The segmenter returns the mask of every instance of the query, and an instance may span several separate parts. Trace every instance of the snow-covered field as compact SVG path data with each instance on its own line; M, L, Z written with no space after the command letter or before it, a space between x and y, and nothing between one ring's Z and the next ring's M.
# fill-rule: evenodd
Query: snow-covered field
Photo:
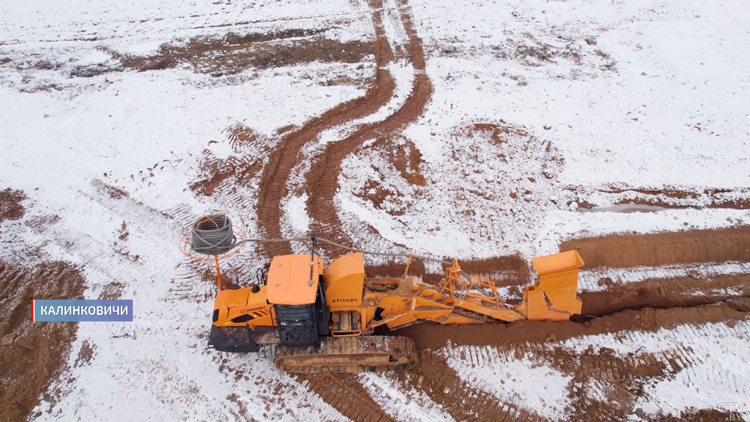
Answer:
M253 202L258 190L258 177L235 191L219 190L212 196L199 195L189 186L205 177L205 156L220 160L242 155L230 146L227 129L242 124L275 145L280 127L299 126L341 103L363 96L375 71L371 55L359 63L313 61L217 76L197 72L189 64L151 71L108 71L88 77L74 76L82 69L114 67L123 55L155 55L163 43L185 45L190 38L297 30L319 31L323 37L343 43L375 39L371 8L365 0L143 1L46 0L34 2L0 0L0 190L10 186L27 194L25 220L2 223L0 258L30 265L53 258L85 265L86 298L96 299L113 282L121 283L120 297L135 300L134 323L80 324L67 370L59 380L55 402L41 401L37 420L347 420L302 382L276 370L266 355L221 355L205 348L214 287L201 276L210 267L188 261L176 248L184 229L194 217L210 210L223 209L252 236L261 234ZM342 222L354 240L371 241L361 227L372 225L384 239L421 253L469 259L520 253L523 258L557 252L560 242L574 237L731 227L750 223L750 210L723 208L666 208L647 213L579 212L579 201L603 208L638 197L636 191L703 191L721 189L726 197L750 201L750 4L739 0L633 1L576 0L557 2L411 0L414 27L423 44L433 93L423 114L393 142L419 149L424 185L411 184L389 161L393 145L366 147L344 160L335 201ZM644 387L647 394L634 405L646 416L717 407L722 402L747 402L750 381L747 369L748 325L745 321L728 330L724 324L659 330L643 344L636 334L624 339L603 336L570 340L560 347L579 352L589 343L622 354L644 345L653 354L699 335L708 340L691 344L698 364ZM459 346L438 351L463 378L498 398L542 417L564 419L569 415L567 390L572 378L544 360L512 359L465 346L491 359L478 363L466 362ZM384 376L365 375L358 380L386 413L398 420L452 420L452 416L422 391ZM376 113L323 132L302 151L311 156L365 124L385 119L405 103L417 72L403 60L388 66L396 82L395 97ZM623 269L583 273L582 288L596 292L601 276L632 282L696 271L703 275L748 273L746 262L708 266ZM306 234L310 226L303 183L307 165L297 166L283 204L282 227L286 235ZM396 0L385 1L384 28L393 49L402 51L408 43ZM370 179L389 192L381 208L368 199ZM244 259L250 269L262 262L249 245L227 265ZM73 365L84 342L95 346L88 365ZM501 142L493 141L492 129L471 129L478 123L511 130ZM663 203L677 207L697 204L654 194ZM42 228L24 223L32 218L58 216ZM341 76L356 83L328 83ZM715 374L732 374L726 383Z

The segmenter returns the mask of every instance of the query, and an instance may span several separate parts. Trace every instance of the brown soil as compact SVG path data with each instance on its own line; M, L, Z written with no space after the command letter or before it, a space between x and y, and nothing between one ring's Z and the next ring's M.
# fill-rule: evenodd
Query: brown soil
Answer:
M247 185L259 174L263 167L263 157L271 147L272 140L239 123L224 129L233 152L239 156L232 155L226 159L218 159L207 149L203 151L200 167L200 175L196 182L191 183L190 189L200 195L211 196L227 179L234 178L235 185Z
M324 130L373 113L390 100L396 85L388 71L382 68L391 61L392 55L382 22L383 7L381 0L371 0L370 4L374 11L372 19L376 30L376 40L374 44L377 72L374 85L368 90L365 96L339 105L320 116L311 120L300 128L285 135L274 150L268 155L268 162L264 168L261 178L257 207L259 225L267 238L281 238L280 217L280 203L287 193L286 185L293 168L305 157L300 157L300 150L307 143L314 139ZM289 245L278 243L268 245L266 249L269 255L287 254L291 252Z
M476 275L491 280L499 287L526 285L530 283L528 264L520 255L512 255L476 260L459 260L459 265L464 272L471 275ZM379 265L367 265L365 269L368 277L389 277L401 274L405 271L408 260L403 258L398 261ZM445 276L445 272L434 273L428 272L422 261L414 259L409 267L408 276L421 278L425 282L435 285ZM440 265L444 269L447 265Z
M191 38L184 43L170 44L162 44L156 54L145 56L123 54L104 48L118 62L114 64L100 63L92 65L77 66L71 70L70 77L91 77L111 72L130 70L144 71L170 69L186 64L191 66L195 72L209 74L213 76L234 75L251 68L262 69L314 62L334 62L357 63L372 52L373 45L356 41L344 43L318 35L323 31L315 30L290 29L285 31L273 33L249 33L245 34L229 33L223 36L202 36ZM35 67L56 69L62 67L61 63L38 62Z
M246 184L259 173L262 167L262 161L256 157L245 156L239 157L233 155L224 160L218 159L208 150L204 150L201 162L201 175L199 180L189 185L189 188L196 193L205 196L212 196L219 187L228 179L234 177L238 184Z
M621 194L634 194L635 198L612 201L618 204L632 203L642 205L649 205L675 209L686 208L715 208L750 209L750 189L744 188L729 189L713 188L692 188L667 187L663 189L626 188L626 187L611 186L604 189L599 189L597 193L608 195L614 198ZM588 201L588 194L579 191L575 188L570 188L578 197L579 207L588 209L596 207Z
M344 43L320 37L282 43L260 43L238 36L236 41L228 42L226 37L221 39L209 38L193 38L185 45L162 45L157 55L147 57L125 56L122 61L125 68L143 71L173 68L185 63L191 64L196 72L220 76L227 74L236 74L250 68L261 69L286 66L317 61L332 62L358 63L371 52L372 45L356 41Z
M423 186L427 183L420 171L420 166L422 162L422 155L413 142L409 140L405 140L403 144L395 145L389 149L388 159L395 169L399 171L403 178L413 185Z
M697 230L681 232L670 232L641 235L615 235L592 238L575 239L564 242L559 246L561 251L577 249L585 261L584 269L600 267L618 268L622 267L651 266L694 263L701 262L750 261L750 225L731 228L714 230Z
M505 124L505 122L501 120L501 124L489 123L475 123L470 125L457 128L454 132L455 135L462 136L466 136L471 138L475 137L475 133L485 133L489 134L492 145L498 145L506 142L506 135L513 133L515 135L521 137L525 137L529 136L528 132L520 128Z
M0 421L24 421L39 402L40 395L44 395L45 400L54 401L59 392L47 391L50 384L63 371L76 334L77 324L70 322L47 323L31 322L31 299L83 299L84 279L79 269L62 262L42 263L31 269L0 261L0 337L8 334L15 335L14 344L0 348ZM81 359L86 360L85 352Z
M25 210L22 204L23 201L27 198L23 191L7 188L0 191L0 224L5 220L16 220L23 217Z
M307 382L310 389L317 394L325 401L349 419L360 422L395 422L371 397L354 374L343 374L319 374L297 375L298 382Z
M714 409L702 409L697 411L684 412L679 416L669 416L661 415L657 418L651 419L652 420L657 420L660 422L716 422L737 421L744 420L736 413L725 412Z
M553 322L549 321L518 321L511 324L497 324L458 326L447 326L428 324L421 324L399 330L395 334L412 338L420 348L438 349L450 343L464 345L496 345L529 342L543 342L549 338L551 334L559 341L574 337L631 330L657 331L661 328L674 326L687 323L697 324L733 320L741 320L747 316L747 312L740 311L733 305L733 301L722 302L712 305L703 305L691 307L677 307L666 309L643 308L638 310L629 309L582 321Z
M478 391L465 383L435 350L453 344L492 347L501 355L519 359L525 356L535 361L543 362L572 377L569 393L572 402L569 410L571 419L581 421L626 420L629 415L635 413L645 420L663 420L662 416L650 418L633 410L635 401L643 395L643 384L650 379L676 373L696 362L691 348L683 347L655 354L636 354L624 358L617 356L608 348L589 349L578 355L559 347L557 342L579 336L626 332L636 330L655 332L664 327L670 328L684 324L702 324L710 322L729 322L746 319L749 314L738 310L730 303L685 308L629 310L584 322L542 322L522 321L511 324L496 324L472 326L443 326L422 324L397 331L399 335L406 335L414 339L420 347L421 364L414 371L397 375L407 380L409 385L425 393L452 415L457 420L543 420L539 416L526 413L509 403L499 403L485 392L490 388L482 388ZM592 379L606 385L608 401L604 402L589 396L585 386ZM710 418L721 412L699 411L683 414L691 420L717 420ZM480 362L486 358L481 350L471 351L471 362Z
M600 292L591 292L578 294L583 303L582 314L586 316L603 316L629 309L688 307L713 303L739 297L750 297L750 273L741 275L717 275L708 280L697 279L692 277L660 280L656 279L614 287Z
M560 64L561 60L571 65L592 67L604 71L616 71L616 63L609 54L596 47L596 42L591 38L585 40L586 46L581 47L581 40L563 36L558 36L554 43L565 42L566 45L558 47L537 39L527 32L518 38L506 38L502 43L490 46L491 52L494 57L503 60L512 59L528 67L536 67ZM458 44L451 45L452 40L445 40L433 48L438 55L450 57L462 57L469 53ZM526 81L515 75L505 73L502 75L519 82L518 86L527 86Z
M487 391L473 387L463 380L446 362L444 358L429 350L421 350L420 355L420 364L415 370L399 372L395 375L405 384L425 393L435 402L439 404L457 421L539 421L543 419L511 404L503 403Z
M315 231L326 234L332 240L346 243L347 237L343 232L333 201L333 197L338 189L338 179L341 169L341 164L344 159L367 140L389 138L396 136L405 126L414 121L422 114L427 103L431 98L433 89L430 80L424 72L417 72L411 92L404 105L397 111L383 121L365 125L344 140L329 144L324 153L319 156L305 177L308 194L307 207L314 222L313 227ZM425 67L422 43L412 24L410 10L406 1L399 1L401 16L406 32L410 39L409 46L409 55L415 71L424 71Z

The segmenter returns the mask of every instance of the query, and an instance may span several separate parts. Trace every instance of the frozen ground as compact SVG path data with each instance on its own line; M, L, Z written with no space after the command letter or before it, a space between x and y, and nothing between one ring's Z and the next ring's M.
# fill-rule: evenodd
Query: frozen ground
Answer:
M163 42L184 45L193 37L308 30L340 43L374 40L373 10L366 1L195 1L187 5L164 1L103 2L78 0L30 2L1 1L0 43L0 188L21 189L27 196L24 220L2 222L0 258L28 265L58 259L84 265L87 299L109 294L135 299L135 320L132 324L80 324L66 370L52 389L60 389L36 408L36 420L348 420L308 384L276 370L267 355L222 356L205 348L214 291L204 266L185 259L176 244L193 217L210 210L223 209L253 236L261 232L253 207L260 176L235 189L226 183L209 196L198 194L189 186L207 177L207 156L219 161L249 156L262 162L287 125L299 126L339 104L364 95L375 70L371 56L359 63L313 61L219 76L197 73L189 66L147 71L110 71L88 77L74 76L83 68L114 66L122 54L155 55ZM374 114L326 130L303 149L311 157L366 124L385 120L405 104L416 75L426 73L433 89L423 114L383 145L373 139L343 161L335 203L348 236L366 246L393 245L438 256L477 259L519 253L524 258L556 252L561 242L576 237L731 227L750 224L750 210L714 205L726 199L749 202L750 6L740 0L668 2L664 1L465 2L413 0L409 2L414 28L425 50L425 72L412 69L404 58L409 40L397 1L385 1L384 28L397 59L388 67L396 83L395 96ZM682 346L691 348L691 364L647 382L632 408L636 419L718 407L722 401L746 402L750 379L746 373L747 321L735 324L681 325L653 333L578 337L559 346L569 353L583 353L589 344L625 356L642 346L655 355ZM578 381L547 358L458 345L436 351L467 384L536 417L566 419L578 404L566 394ZM459 417L422 387L390 376L364 375L357 380L385 414L397 420L451 420ZM582 273L582 291L607 290L596 283L602 276L632 284L646 279L747 273L746 261L646 268L595 269ZM299 163L290 181L281 224L286 235L305 233L311 225L304 186L307 163ZM601 207L638 200L671 207L648 213L578 212L578 205ZM230 142L229 129L240 124L255 131L264 141L237 148ZM262 262L250 245L231 262L244 276ZM604 381L592 379L586 393L607 402ZM402 171L395 151L419 150ZM88 364L76 363L85 344L95 345ZM377 242L366 225L378 230ZM344 77L353 83L330 83Z

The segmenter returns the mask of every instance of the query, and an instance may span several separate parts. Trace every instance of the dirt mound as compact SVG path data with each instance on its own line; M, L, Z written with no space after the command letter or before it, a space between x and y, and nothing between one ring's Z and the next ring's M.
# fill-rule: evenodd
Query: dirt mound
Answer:
M392 55L382 22L383 6L381 0L372 0L371 5L374 11L372 17L376 32L376 39L374 47L377 69L375 84L368 90L365 96L339 105L320 116L313 119L300 128L283 136L276 149L270 152L267 163L262 171L257 207L259 224L265 236L272 238L282 237L280 222L281 214L280 203L287 193L286 185L293 168L304 158L300 154L302 147L326 129L372 114L391 99L395 88L395 83L389 72L382 68L391 60ZM268 244L267 251L270 256L292 253L290 247L284 244Z
M561 251L577 249L585 261L584 269L600 267L618 268L622 267L653 266L707 262L750 261L750 225L731 228L712 230L699 230L639 235L613 235L593 238L575 239L564 242L559 246Z
M23 191L7 188L4 190L0 190L0 224L5 220L15 220L23 217L25 210L21 202L27 198Z
M40 395L44 394L45 400L55 401L55 392L47 392L48 386L64 368L70 350L71 342L75 340L77 324L70 322L31 323L31 299L83 299L84 279L79 269L63 262L56 262L41 264L32 269L22 267L8 263L0 262L0 335L12 344L2 346L0 365L0 421L12 421L25 420L38 403Z

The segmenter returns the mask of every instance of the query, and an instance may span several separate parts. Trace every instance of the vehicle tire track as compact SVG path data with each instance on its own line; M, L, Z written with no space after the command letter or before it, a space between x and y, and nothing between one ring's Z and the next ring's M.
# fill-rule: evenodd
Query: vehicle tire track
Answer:
M324 401L336 409L342 414L354 421L371 422L395 422L392 418L372 399L360 382L352 374L325 374L309 374L296 376L299 382L307 382L308 386L314 393L319 395Z
M476 375L485 369L486 362L498 364L524 359L553 368L561 373L572 377L567 388L571 401L565 410L567 418L581 421L623 420L634 411L633 404L643 396L643 386L652 380L663 379L702 364L710 357L702 347L695 351L690 345L678 343L654 352L639 351L619 355L605 343L576 352L563 341L599 335L610 335L623 344L638 345L646 343L648 337L664 328L686 332L693 338L702 338L700 327L707 323L727 322L717 329L730 336L738 329L738 336L746 335L747 328L735 328L736 324L746 318L749 302L745 299L737 303L731 302L699 307L658 310L628 311L581 324L574 322L553 323L533 322L529 324L491 325L458 328L463 331L463 338L452 329L450 333L441 333L445 326L434 326L431 333L416 333L416 326L405 330L419 335L420 365L412 371L395 374L402 382L426 394L457 420L542 420L541 415L536 415L523 408L523 403L512 399L503 399L497 393L499 386L487 384L486 378ZM709 381L728 389L738 389L736 380L709 374ZM603 394L610 400L601 400Z
M363 126L344 140L330 144L312 165L306 176L306 182L308 198L307 208L313 221L312 225L313 229L338 242L346 242L348 238L342 229L333 199L338 187L338 182L342 161L359 147L367 140L392 137L401 131L404 127L413 122L422 114L433 93L432 83L425 72L424 53L421 40L417 35L412 22L410 9L407 0L398 0L399 10L406 34L409 38L409 56L415 72L415 79L409 96L401 108L385 120Z
M383 68L391 61L393 56L383 25L383 9L382 0L368 0L373 11L372 18L376 34L374 46L375 59L377 68L375 82L364 96L339 105L323 114L309 121L302 127L285 135L274 150L268 155L268 160L262 172L257 204L258 224L263 235L269 238L281 238L281 201L287 194L287 183L293 169L301 160L300 153L303 146L314 139L325 130L371 114L389 102L395 90L395 83L389 71ZM266 245L266 250L270 256L292 253L290 247L286 242Z
M416 384L411 380L403 380L407 385L411 385L428 396L432 400L439 405L457 421L538 421L543 419L510 403L504 403L490 393L491 389L481 384L474 386L463 379L457 371L450 367L444 357L433 351L423 350L420 354L420 365L410 374L397 374L397 376L406 377L410 375L417 376Z

